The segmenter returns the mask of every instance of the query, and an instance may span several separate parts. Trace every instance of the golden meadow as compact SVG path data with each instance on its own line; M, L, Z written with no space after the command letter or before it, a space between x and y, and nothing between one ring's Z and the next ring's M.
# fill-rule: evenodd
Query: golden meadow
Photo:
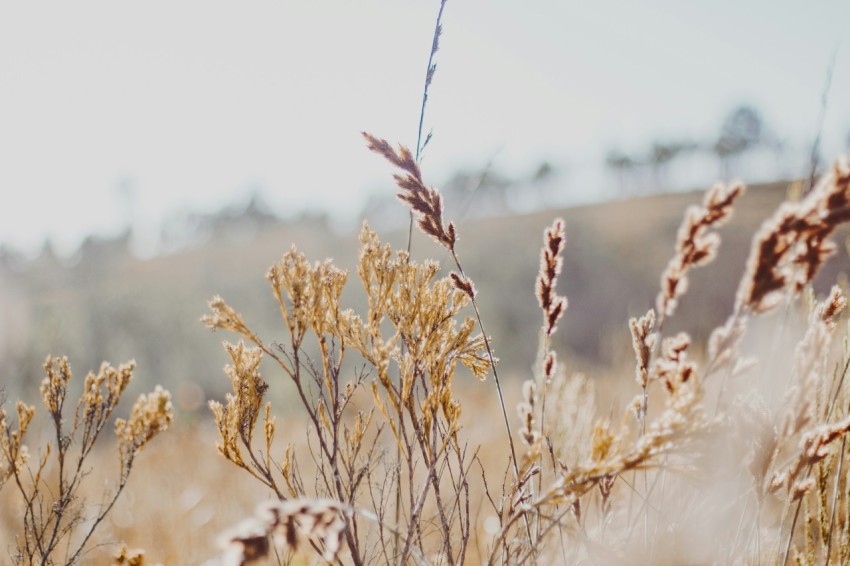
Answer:
M160 386L121 405L136 370L134 362L102 366L81 378L65 357L47 357L38 401L5 399L0 414L0 479L2 563L20 564L518 564L847 563L850 559L850 490L846 436L850 428L850 393L844 381L850 367L846 291L840 284L818 297L812 283L826 261L837 253L836 232L850 217L850 167L841 159L808 191L798 192L766 216L752 243L726 321L698 341L682 329L689 321L676 319L679 302L687 300L690 283L722 250L718 229L731 219L746 189L741 183L717 184L686 210L653 302L622 326L632 340L627 367L603 379L582 373L557 352L555 338L581 300L558 280L570 267L569 226L558 217L543 225L535 287L539 333L516 338L535 341L537 354L524 379L503 379L480 300L490 285L464 269L464 229L448 220L439 189L427 184L420 162L421 128L415 151L364 133L365 146L388 164L413 226L434 241L430 251L444 262L415 260L409 248L393 249L365 222L359 233L359 258L352 273L291 248L266 273L269 306L279 312L279 330L267 337L225 297L213 296L201 323L224 336L226 396L209 402L210 419L178 428L170 391ZM361 296L360 307L350 309L343 295L353 288ZM290 397L283 410L273 392L284 386ZM435 67L429 61L422 112ZM487 306L496 310L511 297L495 297ZM431 56L436 52L441 28L439 17ZM483 261L498 262L492 249Z

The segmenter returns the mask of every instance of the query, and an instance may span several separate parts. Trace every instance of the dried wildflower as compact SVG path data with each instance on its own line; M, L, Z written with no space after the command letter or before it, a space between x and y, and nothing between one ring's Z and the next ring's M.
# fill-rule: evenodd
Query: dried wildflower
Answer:
M293 246L280 261L271 266L266 277L279 304L284 321L291 334L295 344L299 344L307 330L311 329L318 335L335 332L340 314L339 305L342 291L347 280L347 273L335 267L329 259L310 265L305 256Z
M422 366L431 382L438 388L451 383L458 362L470 369L477 378L484 379L490 367L483 336L474 334L475 320L469 316L457 323L460 311L468 305L471 298L467 291L458 289L457 282L451 277L437 279L439 265L432 262L419 264L410 260L406 253L400 252L393 257L388 247L380 244L375 233L365 223L361 235L362 246L358 271L369 300L368 333L373 337L366 341L362 335L352 333L347 336L349 343L356 348L381 371L392 350L396 346L378 341L381 321L388 320L397 330L406 343L411 364ZM391 351L380 354L379 349L390 346ZM413 383L408 383L402 387L406 392Z
M592 460L596 462L602 462L609 458L614 452L617 436L611 430L611 425L607 420L596 424L593 431L592 442Z
M42 451L42 455L34 466L28 465L26 447L21 445L21 440L36 410L20 401L17 405L19 429L11 432L4 418L0 418L2 458L11 468L19 494L25 501L22 532L17 538L18 544L16 561L23 563L53 564L61 557L62 563L75 564L81 561L96 529L101 525L127 484L135 456L151 438L168 427L172 419L170 395L159 386L151 395L142 395L132 409L129 420L116 419L115 424L120 463L120 472L114 489L107 489L100 505L83 502L81 486L92 468L89 457L98 437L107 424L132 378L135 365L132 361L115 368L104 362L97 373L91 372L85 378L72 423L68 425L64 409L72 373L67 359L47 356L44 366L46 376L40 387L42 399L48 411L53 430ZM141 553L125 549L114 556L118 564L141 564ZM0 467L3 474L9 469Z
M550 227L544 231L544 244L541 252L539 273L536 282L536 293L544 318L544 331L547 336L551 336L555 332L558 319L562 316L568 305L566 297L557 295L556 288L558 276L561 271L563 260L561 256L566 242L564 230L564 222L561 218L557 218Z
M369 149L381 155L398 168L402 170L403 174L395 174L394 178L400 190L397 196L410 207L412 211L419 215L418 224L421 230L450 251L454 251L456 239L455 227L451 222L446 226L443 221L442 196L436 188L428 188L424 184L419 166L410 151L405 147L400 145L396 152L387 141L363 132L363 136L367 141Z
M833 423L822 424L802 437L800 443L800 453L784 471L778 471L774 473L768 489L772 494L784 485L792 497L792 501L800 498L812 488L814 484L804 475L804 471L813 466L827 457L833 442L843 437L850 429L850 416L846 416L843 420Z
M222 297L216 295L208 302L208 306L214 314L202 316L201 322L213 331L218 329L232 331L243 335L251 333L241 317L242 316L226 303Z
M241 566L263 558L268 555L270 546L269 537L269 527L267 523L253 516L242 521L220 536L219 543L223 551L221 557L222 566Z
M649 381L649 366L657 335L653 331L655 320L655 312L651 309L640 319L630 318L629 325L632 336L632 343L636 358L637 363L636 368L636 380L639 386L645 389Z
M136 361L132 360L115 369L107 363L102 364L97 374L90 372L84 380L84 390L77 406L75 418L75 428L82 428L81 446L86 453L93 445L95 439L107 423L112 413L117 406L124 391L132 379Z
M225 367L225 373L230 377L233 393L226 396L226 406L212 400L209 405L215 417L215 423L219 430L220 438L217 448L224 457L238 466L248 469L242 458L239 442L250 445L253 439L254 430L263 404L263 398L268 386L262 379L259 369L263 354L259 348L248 348L241 340L238 344L224 343L225 348L233 362ZM271 430L266 428L267 435Z
M247 519L222 536L219 541L223 549L222 563L227 566L239 566L267 556L271 550L270 537L285 548L297 552L306 540L316 540L322 548L322 557L329 562L333 562L339 551L350 513L349 509L335 501L322 499L298 499L282 502L276 501L262 504L258 507L254 517Z
M473 282L464 275L460 275L454 272L450 272L450 277L455 287L466 294L471 299L475 298L476 292Z
M118 551L113 556L113 566L145 566L145 552L141 549L131 549L123 542Z
M61 416L62 410L67 392L68 384L72 377L72 373L69 366L67 358L63 357L58 359L48 356L45 361L43 366L47 375L40 385L40 390L43 402L48 411L53 417Z
M668 391L672 393L680 386L688 381L696 372L696 365L688 361L687 352L691 342L689 336L685 333L679 333L678 335L665 339L662 344L661 355L654 365L654 376L663 381Z
M766 312L776 306L781 300L782 291L787 289L796 293L812 280L823 263L835 250L834 244L828 240L838 225L850 219L850 168L845 161L836 161L831 171L805 199L797 203L785 203L777 211L772 218L765 222L756 237L747 265L747 274L742 281L737 293L737 309L749 309L753 312Z
M7 416L4 410L0 408L0 488L2 488L6 481L17 471L22 469L27 463L29 456L27 446L23 444L23 439L35 413L35 407L27 405L19 400L16 404L16 409L18 420L18 429L13 430L7 420Z
M722 225L730 218L735 202L745 191L742 183L735 183L727 187L721 184L715 185L707 192L702 206L689 208L677 235L676 252L661 277L661 290L657 299L657 307L660 317L667 317L672 315L680 297L686 292L688 284L688 272L691 268L705 265L714 259L720 240L717 233L708 231Z
M829 296L817 309L817 315L831 332L835 329L836 321L846 309L848 302L847 298L839 286L835 285L831 288Z
M133 406L128 420L116 419L115 426L115 432L117 437L121 462L122 478L126 479L129 474L135 455L154 437L168 428L173 420L173 411L170 392L157 385L152 393L140 395L136 402Z
M543 370L544 383L549 384L554 377L557 369L557 357L556 353L552 351L547 351L544 361Z

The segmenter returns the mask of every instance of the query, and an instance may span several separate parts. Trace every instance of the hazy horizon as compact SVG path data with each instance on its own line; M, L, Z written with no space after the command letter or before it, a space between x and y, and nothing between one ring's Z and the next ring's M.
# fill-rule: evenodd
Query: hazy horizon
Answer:
M165 216L183 210L209 213L258 189L280 215L324 208L337 218L351 217L377 190L391 191L390 170L366 150L358 132L366 130L395 142L414 145L423 80L438 2L377 1L315 3L265 1L244 5L194 1L118 5L100 0L69 5L50 1L48 7L5 3L0 21L0 150L4 156L0 183L8 205L0 209L0 243L32 250L48 237L59 250L72 250L86 234L114 234L128 223L151 239ZM448 1L425 128L435 133L423 163L429 183L439 184L457 171L491 167L510 176L526 176L544 160L563 173L556 202L586 202L613 190L614 177L604 171L605 153L616 148L638 154L654 141L707 140L717 136L727 113L744 103L758 109L771 132L786 144L790 155L779 166L795 172L817 132L822 93L833 54L835 63L822 135L822 155L828 160L846 151L850 126L850 65L842 39L850 6L836 0L818 5L750 0L738 4L604 1L580 5L544 1L531 10L513 2ZM694 162L690 180L680 173L670 184L709 182L711 164Z

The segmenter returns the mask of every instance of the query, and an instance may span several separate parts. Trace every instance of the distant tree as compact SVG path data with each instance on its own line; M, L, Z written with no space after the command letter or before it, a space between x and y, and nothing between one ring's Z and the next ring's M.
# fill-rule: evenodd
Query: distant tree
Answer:
M714 151L721 163L722 177L729 177L731 160L746 151L763 144L765 139L763 120L759 112L750 106L742 105L735 109L726 117L719 137L714 146Z
M649 162L652 167L657 189L665 188L667 181L667 173L670 163L680 155L685 152L694 150L698 147L696 143L686 140L677 140L679 141L661 142L654 142L652 146Z
M534 172L531 179L532 182L542 182L547 180L552 177L555 173L555 168L549 162L544 160L538 166Z
M618 149L612 149L607 154L605 160L605 165L617 175L619 189L621 193L626 193L626 177L636 167L637 163L631 156Z

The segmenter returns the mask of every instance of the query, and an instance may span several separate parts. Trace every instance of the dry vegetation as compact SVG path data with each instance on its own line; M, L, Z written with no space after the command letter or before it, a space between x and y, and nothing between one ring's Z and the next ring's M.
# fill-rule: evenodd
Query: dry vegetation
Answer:
M437 262L416 262L407 251L394 251L364 224L357 273L368 307L358 314L341 301L349 276L329 261L311 262L293 247L266 273L286 339L266 341L222 297L211 299L205 325L237 334L238 342L225 342L231 391L223 402L211 402L219 454L261 490L240 486L239 476L216 476L229 494L260 502L257 511L209 510L192 548L173 541L148 552L156 561L240 564L256 560L418 564L629 563L668 562L843 563L850 559L850 492L845 435L850 428L850 399L844 379L850 365L843 312L848 301L839 286L818 302L811 291L812 279L835 248L829 238L850 211L850 169L840 160L805 198L783 204L756 234L731 314L700 349L685 332L664 333L697 268L711 262L719 250L718 227L729 218L745 187L718 185L684 215L673 255L662 275L655 307L630 322L636 381L619 378L616 394L634 401L600 403L596 397L611 395L558 359L552 341L559 324L569 323L566 297L559 295L558 280L565 263L566 225L558 218L545 230L535 291L540 309L539 356L532 376L504 398L472 279L461 268L457 228L444 220L439 192L425 185L419 165L407 150L367 135L367 145L403 172L396 177L400 196L416 214L420 229L448 251L456 270L443 276ZM16 403L16 418L3 412L1 476L14 532L5 539L9 559L18 564L65 564L87 560L142 564L146 554L116 542L139 544L141 518L133 529L105 520L110 512L127 513L117 504L140 449L173 420L169 394L161 389L138 399L127 420L116 419L118 477L106 492L83 484L104 465L93 449L135 371L133 363L87 375L73 415L64 408L72 377L67 360L48 358L41 392L48 419L43 443L31 428L35 407ZM212 457L209 437L195 432L180 455L161 456L146 481L154 484L191 451L194 465ZM288 381L301 409L279 414L269 400L268 371ZM766 346L745 338L760 318L771 322ZM177 518L170 528L158 527L160 537L181 539ZM486 384L468 380L493 380L495 392L485 393ZM44 446L34 455L26 444Z
M540 358L533 378L523 384L518 414L501 443L488 443L487 451L502 451L508 467L499 467L461 428L461 406L453 387L458 363L481 380L492 372L498 394L493 404L505 407L489 343L482 332L474 285L460 266L455 225L444 222L439 192L425 186L412 153L367 135L368 145L399 169L399 195L416 213L419 227L450 252L457 270L441 278L435 263L418 264L405 252L393 252L364 224L358 273L370 307L361 317L339 303L348 276L328 262L310 263L293 248L267 275L289 339L284 343L265 343L232 307L216 296L204 321L211 328L236 332L243 341L225 345L232 362L227 369L233 388L225 404L211 403L220 436L218 452L267 487L284 505L264 506L224 538L226 561L237 564L279 550L358 564L377 563L677 562L742 561L765 563L846 561L850 556L850 486L846 483L844 437L850 426L844 379L850 360L849 350L833 347L847 299L837 285L820 303L805 293L823 262L836 250L828 238L850 209L850 169L841 161L804 200L783 204L756 235L732 314L711 336L701 365L690 355L691 339L685 332L666 337L662 328L687 290L691 270L713 260L721 243L714 229L728 219L745 187L716 185L701 204L687 211L654 308L630 322L635 356L635 397L617 417L615 408L597 415L591 381L565 373L549 343L568 302L555 291L565 242L564 224L559 218L545 232L536 292L541 309ZM272 458L276 423L259 368L262 355L270 357L295 387L308 423L307 455L288 444L282 458ZM744 337L752 320L778 310L773 348L792 332L789 314L804 295L808 322L791 360L775 361L781 352L767 350L759 361L744 355Z
M203 324L236 337L224 343L231 393L209 404L215 428L188 427L146 463L136 455L174 420L170 394L160 387L138 398L127 419L114 419L118 458L95 448L133 377L135 363L102 367L84 379L75 409L66 408L73 375L66 358L47 358L41 390L45 423L36 427L36 408L19 401L11 411L0 410L0 496L3 504L2 561L18 564L143 563L150 561L234 565L251 563L428 564L675 563L842 564L850 562L850 462L845 438L850 428L850 394L845 378L850 368L846 290L837 285L817 300L812 281L835 250L835 228L850 219L850 167L840 159L806 196L782 204L757 232L729 316L700 344L688 332L668 330L698 268L712 262L720 249L719 227L729 220L745 190L741 183L711 187L701 204L687 209L652 308L628 321L635 361L625 373L599 381L572 370L573 364L558 357L554 336L571 318L560 277L570 267L566 223L558 217L544 231L535 286L540 332L515 339L535 342L538 354L529 379L502 382L475 284L461 264L460 229L445 220L440 191L426 185L416 152L364 133L368 147L397 170L398 194L418 226L450 261L453 270L445 274L436 261L415 261L408 249L395 250L364 222L356 271L363 308L346 308L350 274L328 260L313 262L293 246L265 275L280 327L268 338L223 298L213 297ZM271 395L276 387L292 396L281 411ZM128 483L133 468L143 468L140 487ZM429 60L423 108L435 68ZM492 309L513 302L513 297L496 297ZM431 55L435 54L441 29L438 18Z

